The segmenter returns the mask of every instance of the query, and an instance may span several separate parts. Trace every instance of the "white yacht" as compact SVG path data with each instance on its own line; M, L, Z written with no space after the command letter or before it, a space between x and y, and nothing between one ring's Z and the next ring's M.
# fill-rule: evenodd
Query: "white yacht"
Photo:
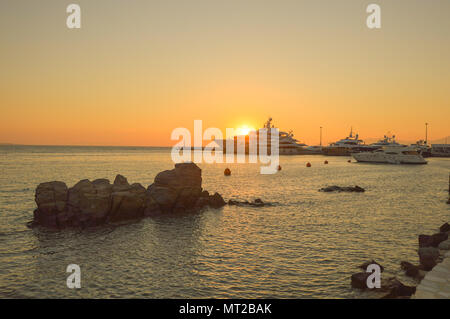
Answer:
M348 156L354 153L369 151L376 149L378 147L375 147L364 144L364 141L360 139L358 134L353 135L352 127L350 133L345 139L342 139L334 143L331 143L328 147L324 147L323 150L324 155L344 156Z
M301 143L296 139L294 137L292 130L288 132L279 131L279 155L296 155L305 153L305 148L308 145ZM267 129L274 128L274 126L272 123L272 118L270 118L263 124L263 129ZM270 131L268 131L268 144L270 144ZM259 145L260 144L264 144L264 141L259 141ZM259 130L256 131L259 140Z
M298 140L294 138L292 131L287 132L279 131L279 155L292 155L307 154L311 152L306 149L307 145L298 141ZM256 130L257 142L257 150L258 154L261 146L266 147L269 153L271 152L271 136L269 128L270 129L275 127L272 123L272 118L269 118L264 124L262 129L261 129ZM249 152L249 136L248 135L244 136L234 136L234 150L235 154L239 149L245 148L245 153L248 154ZM266 134L267 140L260 139L260 132L263 129L267 129ZM226 140L217 140L219 143L219 145L223 145L223 151L226 152ZM242 142L245 142L245 146L242 145Z
M402 146L386 146L373 151L367 152L355 153L351 155L359 162L383 163L396 164L426 164L427 162L417 151L414 147Z
M382 139L377 142L370 144L370 146L378 147L393 146L407 146L402 144L397 143L395 139L395 135L390 136L386 135L384 135L383 139Z
M431 155L432 149L427 143L427 141L421 140L420 140L415 143L416 144L411 144L411 146L416 148L419 153L420 154L424 157L430 157Z

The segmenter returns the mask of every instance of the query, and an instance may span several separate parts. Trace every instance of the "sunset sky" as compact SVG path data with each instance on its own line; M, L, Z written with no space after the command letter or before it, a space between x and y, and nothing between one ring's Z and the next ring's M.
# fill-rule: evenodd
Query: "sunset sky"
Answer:
M280 1L248 0L193 0L187 1L101 0L39 1L1 0L0 5L0 142L28 144L100 145L174 145L169 136L176 127L193 128L194 119L203 119L203 126L221 128L247 126L259 128L270 115L281 130L293 130L296 138L310 145L319 144L319 127L323 126L324 144L344 138L352 125L362 139L381 137L389 131L402 140L424 139L425 122L429 122L429 139L437 139L450 135L450 0L393 0L389 1L337 0ZM81 30L71 30L66 27L66 6L74 2L81 6ZM368 30L366 6L377 2L382 8L382 29Z

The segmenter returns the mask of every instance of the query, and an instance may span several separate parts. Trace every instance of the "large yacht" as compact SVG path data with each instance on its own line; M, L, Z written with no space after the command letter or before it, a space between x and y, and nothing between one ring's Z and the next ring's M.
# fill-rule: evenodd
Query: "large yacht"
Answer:
M279 131L279 155L290 155L309 154L309 153L313 154L315 150L311 150L307 149L307 145L298 141L298 140L294 138L294 134L290 130L289 132ZM257 144L257 149L258 154L261 146L267 147L268 153L271 153L271 136L270 129L275 128L272 122L272 118L269 118L264 124L262 129L256 130ZM242 148L241 141L245 141L245 153L248 154L249 152L249 136L248 135L244 136L234 136L234 153L238 152L238 150ZM267 140L262 140L260 137L261 130L266 130ZM223 151L226 152L226 140L223 140Z
M415 143L416 144L411 144L412 147L415 147L418 152L424 157L428 157L432 156L432 148L428 145L426 141L422 140L420 140Z
M398 164L426 164L427 162L417 151L414 147L406 146L385 146L381 148L373 151L356 153L351 155L359 162L381 163Z
M386 135L384 135L383 139L380 140L374 143L370 144L370 146L378 147L393 146L407 146L402 144L397 143L395 139L395 135L390 136Z
M377 148L372 146L365 145L363 140L360 140L358 134L353 135L353 130L351 129L349 136L334 143L330 144L330 146L322 148L325 155L329 155L348 156L354 153L373 150Z

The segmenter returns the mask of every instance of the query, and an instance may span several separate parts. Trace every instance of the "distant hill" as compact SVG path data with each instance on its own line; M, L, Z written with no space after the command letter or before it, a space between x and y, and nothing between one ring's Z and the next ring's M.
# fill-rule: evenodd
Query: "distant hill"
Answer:
M10 143L0 143L0 145L14 145L16 144Z
M432 140L428 143L431 144L449 144L450 142L450 136L446 136L448 137L446 137L440 139Z

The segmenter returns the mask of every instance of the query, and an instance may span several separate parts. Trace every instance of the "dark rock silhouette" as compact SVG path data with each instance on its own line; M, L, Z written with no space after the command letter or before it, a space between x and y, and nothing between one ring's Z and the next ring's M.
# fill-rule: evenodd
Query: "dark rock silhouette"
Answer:
M382 272L384 271L384 267L380 264L373 260L366 262L359 266L359 268L364 269L362 270L367 271L367 267L372 264L375 264L379 266L380 267L380 271Z
M356 273L351 276L351 286L354 288L363 289L367 289L367 279L371 274L372 273L364 272L359 272L361 273Z
M335 192L333 191L342 192L365 192L365 189L362 188L358 186L352 187L346 187L334 186L330 186L328 187L327 187L319 189L319 191L324 192Z
M57 181L39 184L36 190L35 199L37 206L31 226L39 225L51 228L63 229L69 227L87 227L96 226L110 222L118 222L162 214L172 214L198 211L206 206L220 208L226 204L221 195L217 193L211 195L206 191L202 191L202 183L201 170L195 163L180 163L175 165L174 169L161 172L156 176L154 182L146 189L141 185L137 183L130 185L125 177L121 175L117 175L112 185L107 179L98 179L93 181L81 180L68 190L65 183Z
M422 269L426 271L430 271L434 266L436 266L438 258L439 258L439 250L438 248L430 247L420 247L418 253L421 266Z
M233 206L245 206L256 207L273 206L273 204L268 202L263 202L259 197L252 202L246 201L248 200L242 201L240 201L231 199L228 201L228 205Z
M441 232L442 233L437 233L433 235L419 235L418 239L419 241L419 247L438 247L439 244L444 241L448 239L448 235L447 233Z
M391 292L385 296L381 298L386 299L408 298L412 296L415 292L416 291L416 287L411 286L407 286L402 283L397 279L395 278L390 278L384 288L385 290L389 290Z
M406 275L413 278L417 278L419 279L423 277L423 274L419 266L416 266L406 261L402 261L400 264L401 268L404 270Z
M446 223L442 225L439 229L441 233L450 232L450 224L448 223Z

